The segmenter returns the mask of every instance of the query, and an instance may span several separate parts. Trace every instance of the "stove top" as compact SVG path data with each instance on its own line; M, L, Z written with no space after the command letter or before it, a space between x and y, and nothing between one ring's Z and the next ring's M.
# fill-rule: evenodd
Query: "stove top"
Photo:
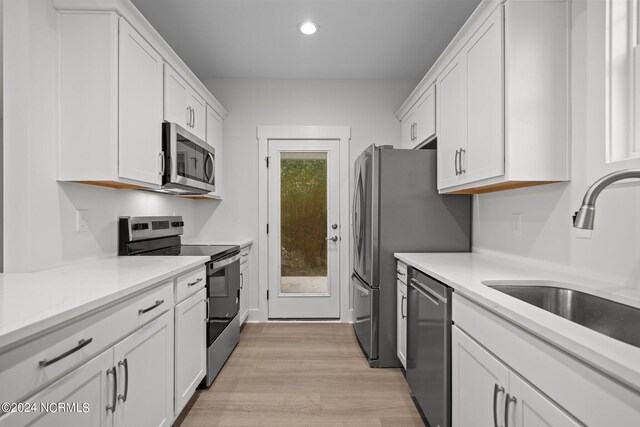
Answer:
M179 256L210 256L212 260L215 260L236 252L239 252L239 246L223 245L181 245L180 250Z

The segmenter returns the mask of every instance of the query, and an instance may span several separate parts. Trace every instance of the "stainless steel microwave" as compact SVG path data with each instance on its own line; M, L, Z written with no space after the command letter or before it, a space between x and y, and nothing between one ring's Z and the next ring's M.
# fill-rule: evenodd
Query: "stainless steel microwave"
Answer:
M165 165L162 190L173 193L182 194L203 194L215 191L215 149L187 130L177 124L164 122L163 127L163 145Z

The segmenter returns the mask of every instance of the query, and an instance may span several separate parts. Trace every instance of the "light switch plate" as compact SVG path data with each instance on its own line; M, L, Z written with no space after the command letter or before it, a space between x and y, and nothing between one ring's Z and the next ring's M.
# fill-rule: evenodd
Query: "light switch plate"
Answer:
M522 214L520 213L514 213L512 216L512 230L514 235L521 235L522 233Z

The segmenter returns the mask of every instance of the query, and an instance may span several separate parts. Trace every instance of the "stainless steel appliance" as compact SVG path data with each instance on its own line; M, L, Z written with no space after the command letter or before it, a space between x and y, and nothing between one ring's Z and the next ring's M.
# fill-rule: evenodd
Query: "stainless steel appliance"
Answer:
M238 246L209 245L186 245L181 243L184 223L181 216L167 216L165 217L120 217L119 224L118 252L120 256L147 256L151 255L170 256L207 256L211 260L206 264L207 276L206 284L208 312L207 321L207 372L203 383L209 387L239 342L240 327L239 320L240 274L240 250Z
M164 122L163 127L163 147L165 164L162 191L181 194L202 194L215 191L215 149L187 130L176 124Z
M430 427L449 427L451 423L451 288L408 266L407 325L407 359L406 378L409 384L413 398Z
M355 161L354 197L352 201L353 269L352 278L353 306L355 314L354 331L371 367L400 367L401 363L396 356L396 264L393 252L466 252L470 250L471 212L471 197L466 195L439 195L437 189L436 162L436 150L403 150L371 145Z

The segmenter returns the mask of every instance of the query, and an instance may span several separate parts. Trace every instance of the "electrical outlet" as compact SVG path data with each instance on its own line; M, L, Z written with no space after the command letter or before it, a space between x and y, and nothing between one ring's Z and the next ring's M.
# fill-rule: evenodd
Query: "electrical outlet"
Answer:
M522 214L518 213L514 213L512 216L512 230L514 235L521 235L522 233Z
M78 209L76 212L76 232L87 232L89 231L88 222L88 210L86 209Z

